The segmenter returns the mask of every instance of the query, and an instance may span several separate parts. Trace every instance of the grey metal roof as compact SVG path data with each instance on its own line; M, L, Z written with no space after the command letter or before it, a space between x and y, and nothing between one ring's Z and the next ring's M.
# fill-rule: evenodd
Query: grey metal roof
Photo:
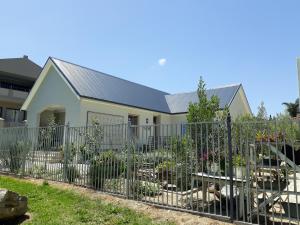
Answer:
M80 96L112 102L125 105L132 106L145 109L149 109L154 111L163 112L169 113L169 109L165 97L168 93L164 92L138 84L93 70L70 63L60 60L53 58L51 58L67 79Z
M187 112L188 107L190 103L197 103L198 101L198 97L197 92L191 92L187 93L182 93L170 95L166 95L166 100L168 104L170 112L171 113L183 113ZM208 89L206 93L208 98L210 98L214 95L218 96L220 101L220 108L225 108L226 105L229 106L236 93L241 85L242 84L237 84L239 85L233 85L212 89Z
M33 81L37 79L42 70L42 67L41 67L29 59L28 60L28 56L25 56L21 58L14 58L0 59L0 72L11 74L14 74L23 77L27 79L33 80Z
M159 112L170 113L182 113L187 112L188 106L190 102L197 102L198 98L196 92L176 94L171 94L148 87L113 76L61 60L54 58L50 58L62 73L79 96L89 98L116 103ZM209 98L213 95L217 95L220 99L220 106L223 108L230 104L240 85L233 85L230 86L207 90L207 95Z

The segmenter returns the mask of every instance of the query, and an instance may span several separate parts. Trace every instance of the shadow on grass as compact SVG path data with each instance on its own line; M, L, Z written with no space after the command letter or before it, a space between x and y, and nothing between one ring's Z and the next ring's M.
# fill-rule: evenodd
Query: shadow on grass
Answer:
M30 215L26 214L24 215L13 219L5 220L0 220L0 225L17 225L21 224L27 220L31 219L30 218Z

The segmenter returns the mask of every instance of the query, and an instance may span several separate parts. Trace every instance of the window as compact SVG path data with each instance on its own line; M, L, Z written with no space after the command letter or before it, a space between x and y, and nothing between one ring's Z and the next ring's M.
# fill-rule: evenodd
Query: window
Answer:
M129 115L128 117L128 121L131 125L135 126L138 125L138 117L137 116Z
M8 108L5 110L5 114L4 119L8 122L22 122L23 120L23 112L19 111L21 110L15 109L10 109Z
M30 91L30 88L26 86L16 84L10 83L4 81L0 81L0 88L3 88L16 90L28 92Z
M23 120L24 122L27 118L27 111L21 111L22 114L23 112Z
M136 138L138 137L138 116L130 115L128 117L128 124L132 125L131 126L131 135Z
M185 135L186 133L186 124L181 124L181 135Z

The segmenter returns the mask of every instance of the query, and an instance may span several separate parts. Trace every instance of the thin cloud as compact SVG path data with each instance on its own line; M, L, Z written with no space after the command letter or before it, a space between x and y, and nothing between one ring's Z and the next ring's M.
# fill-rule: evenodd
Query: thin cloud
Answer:
M163 66L167 63L167 59L166 58L162 58L158 60L158 64L161 66Z

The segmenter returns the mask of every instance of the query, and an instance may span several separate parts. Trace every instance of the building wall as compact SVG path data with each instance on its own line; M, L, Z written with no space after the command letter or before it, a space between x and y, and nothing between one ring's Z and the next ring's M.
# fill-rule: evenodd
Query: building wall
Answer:
M105 102L98 101L87 99L81 99L80 104L80 126L90 125L87 119L88 112L98 113L100 114L104 114L104 118L109 116L119 118L115 121L120 121L120 118L123 118L123 126L128 123L128 116L131 115L138 116L138 127L132 128L136 131L139 138L140 144L146 144L148 140L149 136L154 136L153 117L156 116L160 118L160 123L167 124L171 122L170 115L136 108ZM121 126L117 125L109 129L113 132L120 136L120 132ZM123 135L127 135L124 131Z
M71 126L80 126L80 101L61 76L59 75L57 70L52 66L49 69L48 73L28 107L27 114L27 122L29 127L35 127L39 126L40 119L40 115L44 110L56 108L64 108L66 117L64 122L68 123L69 121Z
M125 106L112 103L98 101L94 100L86 99L81 99L80 104L80 122L81 126L85 126L87 123L87 113L90 112L100 113L117 116L123 117L123 123L127 123L128 121L128 115L134 115L138 116L138 124L141 125L152 125L153 123L153 116L162 114L158 113L152 111L140 109L132 107ZM148 124L146 121L148 118Z
M245 95L243 88L241 87L238 91L229 108L230 113L233 120L237 118L239 116L247 114L252 114L251 110L249 107L248 102Z

